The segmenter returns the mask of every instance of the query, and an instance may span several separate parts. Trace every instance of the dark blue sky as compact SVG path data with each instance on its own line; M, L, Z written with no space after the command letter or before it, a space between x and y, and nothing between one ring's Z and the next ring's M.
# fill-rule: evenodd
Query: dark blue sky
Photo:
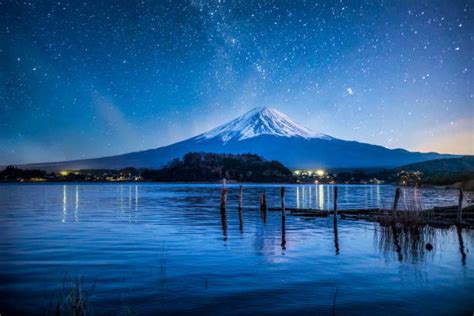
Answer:
M287 114L309 128L335 137L415 150L474 154L474 97L473 74L474 68L473 1L391 1L377 2L339 1L335 2L291 1L8 1L0 0L0 164L94 157L157 147L190 137L222 123L257 106L271 106Z

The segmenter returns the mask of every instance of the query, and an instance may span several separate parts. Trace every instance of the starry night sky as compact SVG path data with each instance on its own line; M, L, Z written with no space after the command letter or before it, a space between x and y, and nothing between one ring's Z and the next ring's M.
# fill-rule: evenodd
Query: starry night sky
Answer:
M8 1L0 1L0 164L47 161L102 156L157 147L190 137L223 123L257 106L271 106L287 114L311 129L334 137L414 150L474 154L474 33L474 3L470 1L382 1L339 1L335 2L293 1Z

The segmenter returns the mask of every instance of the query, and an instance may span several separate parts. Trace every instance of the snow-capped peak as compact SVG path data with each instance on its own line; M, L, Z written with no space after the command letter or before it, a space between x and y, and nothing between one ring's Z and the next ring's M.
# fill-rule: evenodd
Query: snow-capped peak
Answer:
M243 115L227 123L198 136L198 139L220 138L225 143L231 140L241 140L263 135L272 135L286 137L299 137L307 139L312 138L318 138L331 139L331 137L326 135L314 132L296 122L286 115L274 109L265 107L255 108Z

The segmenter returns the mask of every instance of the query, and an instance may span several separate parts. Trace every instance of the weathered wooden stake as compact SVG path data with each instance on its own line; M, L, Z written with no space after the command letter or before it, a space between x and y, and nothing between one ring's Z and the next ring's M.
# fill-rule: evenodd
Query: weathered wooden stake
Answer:
M336 186L334 186L334 221L337 221L337 208L338 192L338 187Z
M221 192L221 210L225 212L227 200L227 189L225 187L226 181L225 177L223 180Z
M395 192L395 196L392 210L395 211L397 210L398 206L398 204L400 196L400 190L401 192L400 188L397 187Z
M241 210L242 208L243 202L242 204L243 196L243 187L241 184L239 189L238 204L238 209Z
M281 246L284 251L286 248L286 223L285 204L285 187L281 187L281 201L282 221L282 237Z
M463 196L463 190L461 187L459 190L459 197L457 213L457 224L460 224L462 220L462 214Z
M227 195L227 191L228 191L225 187L226 183L226 179L224 178L222 182L221 195L221 207L220 205L221 213L221 221L223 232L224 237L224 241L228 240L227 239L227 224L226 213Z

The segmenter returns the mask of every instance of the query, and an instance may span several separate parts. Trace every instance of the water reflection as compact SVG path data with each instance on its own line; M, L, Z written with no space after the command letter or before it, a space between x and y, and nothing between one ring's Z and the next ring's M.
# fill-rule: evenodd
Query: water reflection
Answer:
M300 186L296 187L296 208L300 208L300 187L298 187Z
M464 267L466 264L466 255L465 251L464 242L462 234L462 230L460 226L456 226L457 233L459 245L459 248L461 256L461 262Z
M385 185L340 185L339 205L341 209L384 208L391 209L393 205L396 187ZM415 187L402 187L400 191L400 197L398 203L398 210L410 210L417 211L426 209L434 206L451 205L457 204L458 192L454 190L435 189L431 190L422 189ZM326 210L332 207L333 201L333 185L319 184L307 184L294 187L292 199L295 203L293 207L305 209L313 209Z
M80 186L76 185L75 190L75 209L74 214L75 222L78 222L79 220L78 212L79 206L79 187Z
M238 208L239 222L239 230L242 234L243 232L243 219L242 208Z
M227 218L226 211L223 207L220 211L221 217L221 223L223 234L224 241L228 240L227 239Z
M281 246L282 250L286 250L286 215L283 211L282 213L281 224Z
M376 185L375 187L376 193L376 199L375 197L376 203L376 208L380 208L382 207L381 203L380 192L380 187L381 187L380 185Z
M128 206L130 210L132 207L132 190L131 186L129 186L128 195Z
M2 264L17 277L1 286L7 294L21 287L25 294L15 300L23 306L35 303L35 311L43 290L39 276L55 277L51 271L52 265L59 278L66 273L81 273L89 280L100 274L102 280L97 286L100 295L94 297L99 314L115 314L101 309L121 302L121 288L138 290L129 291L123 301L129 308L149 315L159 311L156 304L162 304L177 313L184 309L198 312L220 310L216 305L225 296L227 305L238 313L241 305L256 306L275 306L275 311L286 314L302 312L280 301L282 290L297 306L308 306L308 311L330 311L334 287L343 284L345 303L337 306L349 314L349 305L361 305L375 309L381 314L390 313L393 306L417 293L422 297L431 297L433 287L447 287L442 296L448 300L444 308L452 308L454 298L467 302L472 289L471 275L473 261L466 260L473 243L472 231L453 230L405 229L395 226L381 227L373 223L339 220L328 226L327 219L298 217L269 211L265 226L259 215L259 200L264 187L267 191L268 207L278 207L281 201L280 186L250 186L245 188L245 234L244 229L243 210L238 210L237 194L229 194L227 211L219 214L219 187L210 185L113 184L103 185L50 184L38 190L36 186L0 186L0 220ZM338 209L350 208L359 205L375 206L385 199L393 201L394 188L381 186L340 186ZM301 206L303 193L305 206L332 210L333 185L287 186L287 207ZM434 192L418 189L412 193L433 204L450 205L457 195L449 191ZM160 290L160 280L165 280L173 291L167 291L159 303L143 302ZM66 222L69 211L77 221L72 234ZM6 306L9 297L0 294L0 306ZM406 300L407 313L419 309ZM422 287L418 286L420 276L429 275ZM123 198L123 213L118 212L121 193ZM166 251L159 255L161 242L166 242ZM204 293L204 280L209 280L209 290ZM402 199L409 199L412 191L407 191ZM139 214L143 220L131 223ZM57 283L55 278L51 283L56 289ZM256 307L255 314L263 312Z
M336 218L333 222L334 230L334 243L335 247L336 255L340 255L339 254L340 249L339 246L338 229L337 222Z
M67 186L65 185L63 185L63 213L62 222L64 223L66 222L67 214Z
M138 185L135 185L135 210L139 209L138 208Z
M395 253L399 262L406 261L415 263L421 261L423 261L428 254L432 255L437 250L431 246L436 244L436 239L444 232L427 226L425 227L416 226L406 227L400 227L396 225L390 225L388 226L378 226L374 234L374 240L382 252L386 254Z
M319 198L318 209L323 210L324 206L324 186L322 185L318 185L318 196Z
M312 209L312 186L310 186L308 187L309 191L309 195L308 197L309 203L309 208Z
M129 187L128 192L129 190L128 204L129 222L137 223L138 199L138 185L135 185L133 189L132 190L132 185L129 185Z

